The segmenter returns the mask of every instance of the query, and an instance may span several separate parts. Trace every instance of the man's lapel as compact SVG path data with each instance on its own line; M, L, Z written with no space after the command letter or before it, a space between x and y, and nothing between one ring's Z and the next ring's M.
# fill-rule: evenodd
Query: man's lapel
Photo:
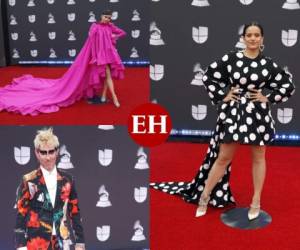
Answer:
M62 203L61 195L62 191L62 187L63 187L65 181L64 178L59 170L57 168L57 186L55 202L55 208L62 207L63 204Z
M50 197L45 181L43 174L41 169L39 168L37 171L37 175L35 183L36 183L38 191L39 190L41 190L41 193L37 196L38 201L43 202L43 208L48 210L52 210L53 208L50 198Z

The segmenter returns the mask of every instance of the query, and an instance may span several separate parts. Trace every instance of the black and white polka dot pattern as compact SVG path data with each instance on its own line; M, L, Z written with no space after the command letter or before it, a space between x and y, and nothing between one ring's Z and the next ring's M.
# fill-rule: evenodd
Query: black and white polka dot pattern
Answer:
M211 63L202 79L211 100L214 105L218 105L218 115L216 128L212 137L210 143L206 156L200 168L192 182L171 182L151 183L150 186L154 188L173 195L180 195L185 201L197 204L204 188L206 179L211 168L218 155L220 143L238 142L242 144L265 145L273 140L275 132L274 123L268 103L280 103L286 101L294 92L295 87L291 81L290 76L268 57L261 55L253 59L248 58L241 52L231 52L223 56L221 60ZM218 207L222 207L229 203L234 203L229 184L231 165L229 165L224 176L217 184L211 193L209 203L214 206ZM261 91L265 89L272 91L267 95L269 102L267 103L253 102L249 97L249 92L253 89ZM239 87L241 90L240 96L240 101L231 101L226 103L222 101L228 92L230 87Z

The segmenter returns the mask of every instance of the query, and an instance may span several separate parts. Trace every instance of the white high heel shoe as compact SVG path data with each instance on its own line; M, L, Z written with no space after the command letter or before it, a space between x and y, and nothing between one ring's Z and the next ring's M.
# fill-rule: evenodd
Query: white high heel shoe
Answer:
M260 205L255 205L251 204L250 207L250 209L248 211L248 218L250 221L255 219L259 217L260 213ZM251 212L251 209L255 209L256 210L255 212Z
M195 217L200 217L205 215L207 210L207 206L210 198L209 197L209 196L205 198L200 197L199 203L198 204L198 208L197 208Z

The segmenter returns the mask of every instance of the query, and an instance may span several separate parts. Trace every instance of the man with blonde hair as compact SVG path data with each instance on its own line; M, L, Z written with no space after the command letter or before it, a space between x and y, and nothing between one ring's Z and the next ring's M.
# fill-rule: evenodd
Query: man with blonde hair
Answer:
M71 240L71 234L67 222L67 217L69 217L75 240L75 250L85 250L83 230L77 196L74 183L74 180L72 176L56 168L56 162L58 155L59 141L52 128L39 130L34 140L35 154L40 164L39 168L23 176L22 181L18 189L17 202L17 217L15 231L15 241L17 250L54 250L69 249L69 245Z

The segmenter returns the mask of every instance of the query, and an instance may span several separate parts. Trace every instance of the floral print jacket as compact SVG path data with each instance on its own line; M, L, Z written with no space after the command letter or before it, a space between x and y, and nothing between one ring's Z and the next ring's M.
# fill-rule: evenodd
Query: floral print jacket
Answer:
M61 250L63 245L63 240L70 240L70 233L66 218L68 217L70 222L76 243L84 243L83 227L82 227L77 195L74 184L74 181L72 176L62 171L57 169L57 189L54 208L52 205L43 174L40 168L39 168L23 176L22 181L18 189L16 204L17 208L17 215L15 231L15 246L18 248L27 246L27 250L47 250L51 240L53 221L55 225L56 233L57 234L60 248Z

